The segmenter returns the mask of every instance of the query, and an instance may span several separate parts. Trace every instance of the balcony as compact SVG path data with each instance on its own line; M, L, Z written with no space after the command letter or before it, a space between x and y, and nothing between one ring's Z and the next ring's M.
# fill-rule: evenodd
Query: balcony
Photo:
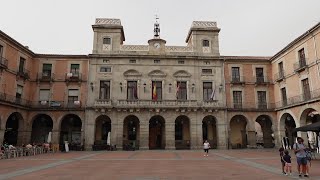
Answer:
M196 100L188 100L184 101L174 100L164 100L160 101L144 100L118 100L116 106L126 108L166 108L185 107L195 107L199 106Z
M288 98L287 99L283 101L283 100L276 103L276 108L282 108L284 107L298 105L302 103L307 103L311 101L320 100L320 89L319 89L312 91L308 92L295 96Z
M81 102L79 101L75 101L71 102L67 102L66 107L68 109L74 109L81 108Z
M306 63L306 59L300 59L299 62L295 63L294 66L294 70L297 72L302 72L303 71L308 67Z
M96 99L94 103L94 106L97 107L112 107L112 101L109 99Z
M275 104L274 103L260 102L246 102L244 103L235 103L228 105L228 109L231 110L237 110L242 111L240 110L255 111L270 111L274 109L275 108Z
M285 71L280 71L274 75L274 77L275 81L279 82L283 80L285 77Z
M245 83L245 79L244 76L232 76L230 80L230 83L233 84L244 84Z
M65 76L65 78L67 82L81 82L82 80L82 74L80 73L66 73Z
M258 85L264 85L269 84L269 81L267 76L256 76L255 78L254 76L255 82L255 84Z
M7 69L8 67L8 60L3 57L0 57L0 69Z
M28 100L22 98L18 98L15 96L9 95L4 93L0 93L0 101L1 101L12 104L17 105L26 106L30 106L30 103L32 103Z
M30 71L26 69L22 68L24 69L19 69L17 73L17 77L18 76L24 79L25 80L30 78Z
M52 73L43 72L39 73L37 75L37 81L42 82L52 82L54 80L54 76L56 76Z

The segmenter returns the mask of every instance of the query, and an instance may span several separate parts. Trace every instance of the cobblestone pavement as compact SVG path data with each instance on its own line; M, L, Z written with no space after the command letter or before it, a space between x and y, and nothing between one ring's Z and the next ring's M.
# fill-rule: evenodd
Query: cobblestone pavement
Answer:
M193 179L197 180L212 179L222 180L227 179L253 179L262 180L298 179L295 160L293 160L293 176L285 176L281 174L280 162L277 150L272 149L266 150L260 149L258 150L211 150L208 157L203 157L203 152L199 150L181 151L123 151L79 152L75 152L48 154L4 160L0 160L0 179L34 180L35 179L57 179L61 180L68 179L84 179L89 180L93 179L128 180L189 180ZM313 160L310 172L311 177L306 179L320 179L320 160Z

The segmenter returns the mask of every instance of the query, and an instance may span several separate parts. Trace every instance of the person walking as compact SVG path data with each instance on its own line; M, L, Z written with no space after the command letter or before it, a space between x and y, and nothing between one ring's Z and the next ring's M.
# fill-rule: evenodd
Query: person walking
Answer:
M289 154L288 150L285 150L284 152L284 156L282 158L285 163L285 175L288 175L290 172L290 176L292 173L292 169L291 160L291 156Z
M282 147L280 148L279 149L279 153L281 162L282 172L283 174L287 174L285 172L285 163L283 159L284 153L284 148Z
M297 168L299 175L299 177L302 177L302 174L304 174L304 177L309 177L309 175L306 171L307 161L307 157L306 148L304 144L303 145L304 140L300 137L298 137L297 140L298 142L294 144L293 148L296 155L297 161Z
M209 143L206 139L203 145L204 147L204 152L205 152L204 156L208 156L208 152L210 147L210 144Z

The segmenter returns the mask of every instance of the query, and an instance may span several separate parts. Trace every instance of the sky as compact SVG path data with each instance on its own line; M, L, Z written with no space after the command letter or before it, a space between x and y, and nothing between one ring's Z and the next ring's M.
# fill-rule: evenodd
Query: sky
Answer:
M125 44L147 45L147 41L153 37L153 25L155 21L155 15L158 15L161 29L161 38L166 40L168 45L186 45L185 40L192 21L198 20L209 21L216 21L221 30L219 35L220 49L220 54L230 56L271 56L275 54L300 35L309 29L320 21L320 0L112 0L1 0L0 23L0 30L7 34L36 53L47 54L91 54L93 44L93 32L91 26L95 22L95 18L120 18L123 26L126 39Z

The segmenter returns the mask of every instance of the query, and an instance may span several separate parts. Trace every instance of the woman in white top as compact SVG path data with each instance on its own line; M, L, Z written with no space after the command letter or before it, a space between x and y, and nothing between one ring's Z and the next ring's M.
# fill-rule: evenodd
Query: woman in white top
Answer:
M205 154L204 155L204 156L208 156L208 152L210 147L210 144L209 143L206 139L203 145Z

